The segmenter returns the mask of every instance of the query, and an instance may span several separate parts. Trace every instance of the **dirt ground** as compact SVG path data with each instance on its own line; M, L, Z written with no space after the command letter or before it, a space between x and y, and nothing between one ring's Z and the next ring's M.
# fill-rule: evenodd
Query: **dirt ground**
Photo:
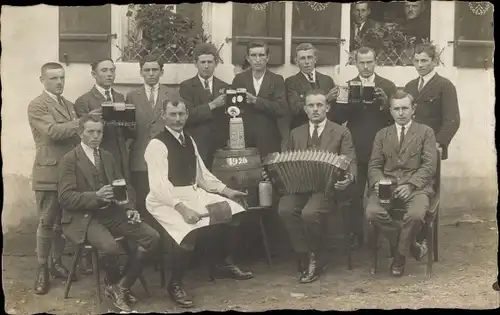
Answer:
M500 294L492 289L492 284L496 279L498 271L497 264L498 234L496 221L491 209L473 213L476 219L456 226L452 220L441 220L439 235L440 261L435 263L433 277L429 280L425 275L425 262L410 261L406 269L407 275L401 278L392 278L388 272L389 261L387 248L383 245L379 257L379 273L373 277L369 275L368 250L362 249L353 254L353 270L347 270L345 257L340 250L333 252L330 265L319 281L301 286L295 280L295 263L284 255L275 257L273 267L268 266L263 258L247 262L242 265L254 271L255 278L247 281L218 280L214 283L209 281L204 269L194 269L186 281L186 287L194 296L197 307L193 311L211 310L262 311L276 309L350 310L370 308L392 309L396 308L449 308L488 309L500 307ZM92 276L85 276L73 284L69 299L63 300L63 281L53 280L51 292L44 296L36 296L32 291L36 265L34 234L11 230L4 236L3 273L3 286L5 297L5 312L12 314L27 314L43 312L62 314L93 314L117 310L105 299L99 310L96 306ZM147 299L139 281L132 289L141 300L136 309L140 312L183 312L168 297L164 289L160 288L159 272L149 268L144 271L153 295ZM69 266L71 257L65 257L65 264Z

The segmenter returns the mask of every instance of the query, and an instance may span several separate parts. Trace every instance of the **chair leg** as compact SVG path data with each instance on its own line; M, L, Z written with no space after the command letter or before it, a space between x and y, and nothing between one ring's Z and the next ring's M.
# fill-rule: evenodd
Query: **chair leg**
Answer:
M352 270L352 257L351 246L349 236L350 234L350 230L348 224L349 221L347 219L348 214L344 210L342 213L342 225L344 229L344 246L347 258L347 266L348 270Z
M74 255L73 261L68 278L65 285L64 298L67 299L68 297L71 286L72 280L71 280L76 271L77 266L79 261L83 245L78 244Z
M92 252L93 258L93 263L95 279L96 293L97 302L97 306L99 307L102 301L101 293L100 278L100 268L99 255L97 250L93 248Z
M434 226L434 222L430 222L428 227L427 238L429 248L428 251L426 275L430 278L432 277L432 271L434 247Z
M263 222L262 215L261 213L259 216L259 223L261 232L261 236L265 251L266 251L266 254L269 267L270 266L272 266L272 259L268 243L267 235L265 229Z
M160 235L160 243L159 247L160 247L158 259L160 274L161 288L164 288L166 283L165 278L165 252L165 247L164 236L162 235Z
M433 235L433 250L434 248L433 255L434 261L438 262L438 237L439 219L439 213L436 213L434 224L432 231Z
M376 274L378 265L378 236L379 232L377 227L371 222L369 222L368 231L369 244L371 255L371 263L370 274L372 275Z

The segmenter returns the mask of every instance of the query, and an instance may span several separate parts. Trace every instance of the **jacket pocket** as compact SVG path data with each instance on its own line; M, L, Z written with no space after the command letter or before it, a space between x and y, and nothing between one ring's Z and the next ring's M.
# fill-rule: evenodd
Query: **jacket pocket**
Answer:
M52 166L57 164L57 160L52 154L51 149L46 146L42 146L37 148L36 157L36 162L38 165L47 166Z

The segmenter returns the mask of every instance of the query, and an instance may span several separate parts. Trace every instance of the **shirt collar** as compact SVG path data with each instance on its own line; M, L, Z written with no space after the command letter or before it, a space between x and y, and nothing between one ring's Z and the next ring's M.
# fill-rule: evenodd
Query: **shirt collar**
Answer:
M436 70L434 68L432 71L427 74L423 76L420 77L424 80L424 83L426 83L436 74Z
M253 75L252 73L252 75L253 81L256 82L261 83L265 75L265 73L258 79L256 79Z
M110 93L112 92L112 88L110 87L109 89L105 89L97 84L95 84L95 88L104 96L106 96L106 93L104 92L109 91Z
M200 81L202 84L203 86L206 79L210 85L211 83L212 85L213 79L213 75L211 76L207 79L202 78L199 74L198 77Z
M316 76L315 69L313 69L311 73L313 80L316 81ZM309 78L308 74L305 74L307 73L301 71L301 73L305 76L308 81L309 79Z
M318 129L323 129L325 127L327 119L325 118L323 121L317 124L318 125ZM310 121L309 122L309 126L313 128L314 128L315 123L314 123Z
M174 130L167 126L165 126L168 131L177 139L179 139L179 136L184 133L182 132L180 133Z
M54 94L50 92L45 89L44 88L44 92L48 94L46 95L48 95L55 100L59 102L58 98L59 97Z
M363 82L367 82L374 83L375 77L375 73L373 73L370 77L366 78L365 78L360 75L359 76L359 77L362 83Z
M362 28L366 22L367 21L362 22L361 24L357 25L358 30L359 29L363 29Z
M150 92L153 88L153 92L154 90L155 92L159 90L159 83L158 83L152 87L150 85L146 84L145 83L145 87L146 91Z
M412 120L410 120L405 126L404 124L405 130L405 132L407 132L412 123ZM399 134L400 131L402 126L396 123L395 124Z
M94 149L85 144L86 143L81 142L81 145L83 149L88 155L93 156ZM96 148L99 149L99 147Z

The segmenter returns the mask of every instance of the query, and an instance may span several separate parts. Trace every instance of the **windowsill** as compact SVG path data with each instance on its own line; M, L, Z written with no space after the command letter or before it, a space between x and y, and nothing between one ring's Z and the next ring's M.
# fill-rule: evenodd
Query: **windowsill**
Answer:
M183 81L192 78L197 74L197 70L194 64L164 64L164 73L160 80L160 84L171 85L178 85ZM131 85L142 84L143 80L139 73L140 69L138 62L116 62L116 77L115 82L118 84ZM230 64L219 64L215 71L215 75L226 82L231 82L234 75L234 66Z

